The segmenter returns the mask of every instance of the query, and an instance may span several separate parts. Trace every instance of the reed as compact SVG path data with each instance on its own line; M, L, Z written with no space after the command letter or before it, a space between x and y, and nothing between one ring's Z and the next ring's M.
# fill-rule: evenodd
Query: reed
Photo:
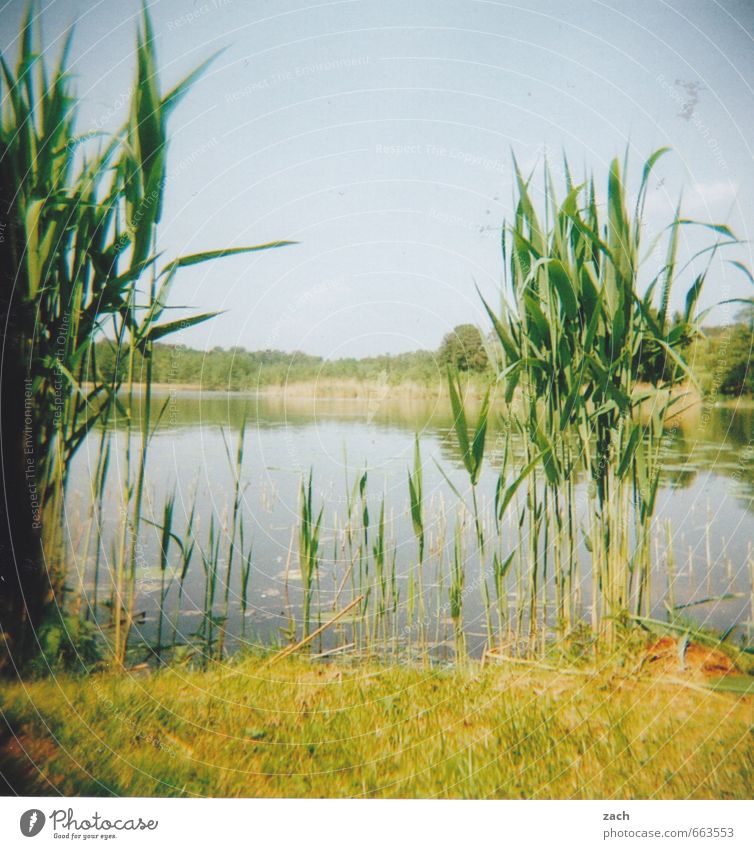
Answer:
M174 615L172 642L172 650L176 649L178 637L179 620L186 581L196 545L195 528L194 520L196 511L196 494L193 495L191 508L188 514L184 533L179 542L178 581L178 587L176 595L176 603Z
M689 273L677 259L682 230L694 224L677 212L665 230L666 256L657 269L643 267L643 210L652 169L666 150L659 150L644 165L635 203L630 205L624 167L611 163L604 206L592 178L576 186L566 165L562 203L548 170L544 176L544 210L535 209L530 183L516 166L516 208L502 240L506 287L500 311L486 307L496 337L497 381L504 395L504 445L492 510L478 496L493 406L489 390L472 422L458 372L447 373L453 433L470 486L472 524L461 493L455 514L427 501L419 436L414 439L413 467L407 471L408 511L416 545L404 577L397 565L396 508L382 497L371 518L367 470L345 485L345 516L334 510L332 543L321 535L325 503L314 506L313 470L301 481L298 527L293 527L285 587L291 642L299 625L308 646L312 621L322 622L326 551L332 550L334 610L350 583L352 606L332 630L314 631L323 641L338 633L359 652L387 654L403 642L426 658L444 642L449 609L458 660L467 656L464 610L471 562L478 567L487 643L537 655L547 651L549 640L578 632L585 615L605 647L615 647L623 625L650 618L656 504L668 418L684 403L681 386L695 381L683 352L699 330L697 303L714 256L735 238L725 225L709 225L714 241L694 259L707 267L689 281L681 318L670 318L671 293ZM69 41L51 72L27 14L16 71L1 63L0 176L12 195L6 244L18 317L7 342L18 361L28 364L36 485L40 494L42 556L19 593L32 606L11 620L5 600L2 615L22 636L24 618L39 625L40 611L66 607L69 547L63 534L69 469L76 452L95 427L100 427L73 612L79 621L104 625L114 666L124 668L133 649L143 650L140 576L156 565L159 577L156 641L150 648L160 662L168 651L200 652L204 662L227 654L237 586L243 637L252 589L252 546L244 507L245 419L240 424L235 451L225 442L233 482L225 515L198 516L196 493L181 534L175 513L176 493L167 496L159 521L148 520L151 444L166 410L153 399L154 346L178 330L210 320L214 312L171 321L169 295L180 270L218 258L290 245L280 242L202 252L166 261L155 251L165 188L168 119L207 62L165 93L159 86L153 32L146 10L137 31L134 94L123 127L97 147L76 135L74 97L67 68ZM200 554L203 595L199 628L183 640L183 609L196 552ZM118 506L109 573L104 573L106 497L113 465L118 467ZM297 538L302 583L300 621L288 594L288 571ZM664 566L671 617L679 615L673 592L672 528ZM117 366L106 374L98 367L96 342L110 346ZM584 609L578 588L588 569L593 581L588 611ZM145 543L148 525L158 540L156 556ZM93 592L89 598L85 585L92 553ZM206 539L199 534L200 518L208 525ZM589 556L581 563L582 538Z
M248 608L248 598L252 568L253 544L249 545L248 549L244 549L243 526L241 526L240 543L241 551L246 553L242 555L241 567L240 600L242 621L241 630L241 636L244 637L246 632L246 619Z
M416 433L414 443L414 463L413 473L408 471L409 506L413 530L417 543L417 562L409 568L408 603L407 616L410 624L416 608L416 600L418 596L419 636L420 643L424 642L425 636L425 621L426 610L424 592L424 565L425 547L423 473L419 438Z
M314 585L317 575L319 563L319 549L321 524L324 506L320 507L315 519L313 503L312 482L313 474L310 470L308 481L302 480L300 491L299 563L303 586L303 634L304 638L308 637L310 628L311 608L313 597Z
M375 596L373 640L376 642L379 638L378 628L383 623L389 610L388 603L389 578L386 571L386 537L385 514L385 500L383 495L381 502L376 534L372 549L374 568L374 583L376 590Z
M231 510L231 520L227 535L227 549L223 619L226 624L230 615L230 595L234 562L237 554L240 554L241 566L243 570L245 560L243 548L243 517L240 513L243 497L243 489L241 485L244 451L244 441L246 429L246 417L245 414L239 430L235 461L232 457L230 449L223 432L224 445L233 476L233 494ZM245 615L245 597L248 585L249 572L245 572L241 577L244 601L242 611ZM222 654L226 632L224 627L221 635L220 652ZM240 553L237 544L240 535Z
M463 545L463 534L461 522L457 519L455 527L449 590L449 597L450 615L454 628L456 657L460 662L466 657L465 638L462 621L465 575Z
M169 559L169 551L173 536L172 530L175 501L175 492L169 496L164 505L159 555L160 585L156 654L159 662L162 655L163 647L163 620L169 585L166 581Z
M204 665L215 656L215 640L218 627L224 624L224 620L215 616L215 603L219 573L220 551L221 538L214 515L210 515L210 519L207 544L200 551L205 578L202 621L198 634L203 643L202 661Z
M644 203L651 171L666 149L656 151L645 163L634 207L630 211L624 173L616 159L610 167L604 214L592 178L577 186L565 165L565 198L559 203L551 174L544 170L544 213L538 214L530 194L530 183L515 165L517 192L515 216L503 231L503 256L507 289L500 316L485 303L500 347L499 379L525 446L530 638L535 641L539 617L547 618L547 594L541 595L553 560L552 545L558 550L555 569L557 621L574 622L572 591L577 544L575 479L582 472L589 480L586 542L592 558L592 625L611 646L615 644L617 624L646 602L651 563L649 548L660 469L660 450L669 413L681 397L672 389L694 378L682 354L683 345L699 331L696 305L714 254L735 238L725 225L710 225L717 238L700 254L708 259L706 269L696 276L687 290L683 315L673 323L669 314L670 295L681 274L677 258L680 229L692 224L678 212L664 232L668 244L665 262L649 273L650 283L643 294L640 287ZM639 408L650 401L652 411L647 421L640 420ZM640 388L640 371L646 379Z
M167 125L173 111L212 59L206 61L165 93L160 90L151 20L145 7L136 36L136 72L128 116L121 129L103 142L76 135L76 98L67 65L72 36L67 38L55 68L50 69L39 33L33 33L31 3L23 22L18 62L14 72L3 58L0 64L0 179L8 194L8 238L4 238L13 321L8 354L26 365L23 391L29 392L35 487L40 499L41 552L36 565L15 579L33 617L21 610L3 622L21 638L25 622L39 628L41 616L50 616L63 601L67 553L62 529L66 487L72 459L94 425L113 416L127 421L128 476L123 486L123 517L113 600L114 640L112 648L116 663L123 663L132 623L145 471L153 421L151 403L152 345L179 330L211 319L216 313L204 313L177 320L165 320L170 290L180 269L222 257L285 246L290 241L216 250L175 258L159 268L160 257L155 248L166 182ZM105 339L114 347L117 369L109 378L98 370L95 341ZM133 403L136 382L145 384L138 418ZM131 432L140 434L139 449L130 447ZM137 353L144 370L139 376L134 371Z
M453 423L456 435L461 451L463 463L469 476L472 495L474 522L480 552L484 553L484 536L479 517L476 490L483 464L489 411L489 390L485 393L473 433L469 440L470 430L462 398L462 390L458 373L448 369L449 392L453 416Z

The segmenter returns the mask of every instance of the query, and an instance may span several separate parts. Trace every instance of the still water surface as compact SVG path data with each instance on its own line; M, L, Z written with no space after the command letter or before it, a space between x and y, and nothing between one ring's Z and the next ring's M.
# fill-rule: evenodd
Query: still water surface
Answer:
M211 514L227 529L233 494L233 464L240 425L247 417L242 478L245 533L254 545L245 624L241 627L239 564L230 578L229 645L281 642L292 619L300 625L301 593L296 538L302 477L313 473L315 507L323 506L318 597L323 620L351 599L354 592L343 543L348 498L358 477L368 472L367 500L373 537L383 495L385 500L388 562L395 561L398 619L407 602L406 576L416 559L416 545L409 514L407 470L413 466L414 436L419 434L424 472L424 497L429 544L437 556L426 567L424 588L427 629L439 647L450 643L452 631L448 617L448 569L458 498L444 476L470 504L469 485L452 428L451 412L443 401L310 399L182 392L156 398L167 405L150 447L144 518L161 525L164 500L175 491L174 531L182 532L196 497L194 533L206 539ZM751 620L751 544L754 539L754 411L753 407L696 409L674 425L668 438L662 491L658 499L655 550L660 568L651 588L655 615L665 618L665 603L694 605L686 610L699 623L723 629L735 623L742 634ZM87 496L100 438L92 433L74 461L68 506L68 529L83 587L92 600L94 556L80 553L89 515ZM144 614L134 637L154 642L160 598L159 530L145 524L139 558L137 610ZM467 520L464 625L470 652L479 652L486 639L482 584L488 566L481 567L475 556L471 523ZM123 434L116 429L105 505L100 562L100 603L107 594L107 575L112 568L123 459ZM203 617L205 585L200 546L186 577L178 628L179 642L190 643ZM492 505L503 442L501 434L492 426L478 492L488 531L492 528ZM169 569L166 612L173 616L178 586L177 575ZM581 599L585 608L589 604L590 577L583 573ZM218 616L225 593L224 565L217 586ZM329 646L349 641L345 626L330 637ZM699 604L703 599L726 594L736 597ZM669 556L673 561L670 587L665 566ZM373 573L363 579L378 592ZM97 617L103 622L108 615L100 604ZM221 560L228 545L221 532Z

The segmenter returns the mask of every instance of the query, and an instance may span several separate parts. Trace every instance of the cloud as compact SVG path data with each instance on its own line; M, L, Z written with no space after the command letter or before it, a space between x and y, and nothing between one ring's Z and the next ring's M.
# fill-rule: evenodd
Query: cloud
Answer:
M719 222L727 220L736 201L739 189L738 184L731 180L713 180L693 183L683 191L681 209L684 216ZM645 213L648 217L666 220L674 214L678 201L678 196L671 195L661 185L647 195Z
M719 216L728 216L736 200L739 188L738 184L730 180L715 180L707 182L695 183L689 192L684 205L689 212Z

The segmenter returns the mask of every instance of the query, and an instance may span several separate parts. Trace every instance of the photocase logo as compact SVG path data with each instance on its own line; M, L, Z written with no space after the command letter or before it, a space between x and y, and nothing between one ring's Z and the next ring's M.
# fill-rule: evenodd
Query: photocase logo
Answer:
M39 834L44 826L45 822L45 815L40 809L31 809L22 814L20 821L20 829L23 835L29 837L33 837Z

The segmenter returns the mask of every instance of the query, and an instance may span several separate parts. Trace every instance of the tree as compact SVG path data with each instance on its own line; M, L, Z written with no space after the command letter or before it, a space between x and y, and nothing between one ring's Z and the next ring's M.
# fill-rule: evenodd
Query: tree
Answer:
M729 330L729 335L724 348L719 345L718 356L718 367L724 369L719 389L722 394L737 396L754 393L754 367L751 362L754 345L754 334L749 326L739 324Z
M469 324L463 324L455 327L453 331L445 335L438 353L438 359L441 366L449 366L459 371L472 372L482 372L486 370L488 365L488 359L481 332L476 326Z
M744 325L754 333L754 302L747 304L738 311L735 317L736 323Z

